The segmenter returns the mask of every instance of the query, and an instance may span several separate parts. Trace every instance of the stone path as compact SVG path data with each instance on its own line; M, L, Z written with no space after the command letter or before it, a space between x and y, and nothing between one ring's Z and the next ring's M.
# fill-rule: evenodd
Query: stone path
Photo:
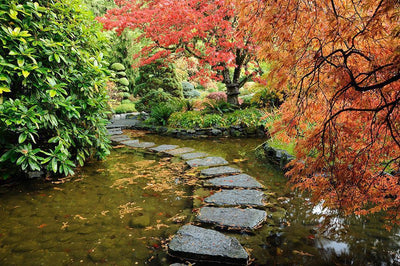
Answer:
M212 195L204 199L204 206L200 208L196 220L199 226L188 224L181 227L169 243L167 252L172 256L185 260L207 262L216 262L227 264L247 265L250 256L235 237L229 236L213 229L206 229L201 227L202 224L210 224L221 230L234 232L241 231L252 231L262 226L268 214L263 210L265 197L262 185L254 178L244 173L240 169L229 166L229 162L221 157L214 157L202 152L197 152L192 148L165 144L157 146L151 142L142 142L134 140L123 134L121 128L114 127L109 129L110 140L135 148L145 148L151 151L179 157L184 160L189 167L196 168L201 167L199 185L212 190Z

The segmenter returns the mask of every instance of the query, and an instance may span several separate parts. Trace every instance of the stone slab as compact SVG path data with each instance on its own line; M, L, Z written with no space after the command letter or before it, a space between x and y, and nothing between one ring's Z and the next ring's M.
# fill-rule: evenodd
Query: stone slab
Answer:
M207 153L199 152L195 152L193 153L186 153L181 155L181 158L185 160L189 160L199 158L207 157L208 155Z
M162 152L175 149L179 147L178 145L162 145L152 148L149 149L156 152Z
M191 167L210 166L225 165L229 164L226 160L221 157L205 157L207 158L203 158L193 159L185 162Z
M172 150L165 151L166 154L174 156L178 156L185 153L189 153L195 151L195 149L187 147L184 147L180 148Z
M119 126L118 128L112 128L107 130L107 134L110 135L119 135L123 134L122 130Z
M210 177L214 176L218 176L228 174L232 174L241 173L241 170L239 169L227 166L222 166L218 167L215 167L202 170L201 173L202 175Z
M134 143L136 142L132 142L128 145L131 147L136 148L149 148L155 146L155 143L151 142L140 142Z
M207 181L206 185L217 186L215 187L234 188L256 188L260 189L264 186L252 177L246 174L238 174L240 175L235 175L223 177L219 177L211 179Z
M237 190L223 190L212 195L204 199L204 202L221 206L227 205L236 206L241 206L245 205L261 207L265 205L263 201L265 196L262 191L254 190L247 190L243 189Z
M168 246L168 253L173 256L179 257L185 259L202 261L217 262L228 264L237 264L246 265L249 257L248 253L244 249L236 238L225 235L217 231L203 228L191 225L185 225L179 229L175 236L173 237Z
M110 139L110 140L120 142L118 141L123 141L130 140L130 137L126 135L113 135L115 136L111 136Z
M121 141L121 144L123 144L127 146L135 147L137 147L135 146L139 144L139 140L129 140L125 141Z
M250 230L255 229L259 226L264 222L267 216L265 211L254 209L223 208L219 207L202 207L199 214L197 218L200 222L207 223L211 223L223 227L236 230Z

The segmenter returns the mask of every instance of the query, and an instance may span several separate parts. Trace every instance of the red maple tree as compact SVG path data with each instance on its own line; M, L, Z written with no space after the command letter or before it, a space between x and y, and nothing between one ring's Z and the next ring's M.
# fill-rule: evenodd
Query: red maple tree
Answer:
M238 105L239 89L253 76L258 73L258 65L254 59L254 45L249 34L238 36L237 31L237 23L234 5L223 0L189 0L183 1L179 0L131 1L119 0L115 2L119 7L108 11L104 17L98 19L106 29L114 29L118 32L122 32L125 28L140 29L144 32L139 38L146 38L152 41L150 45L145 46L137 56L141 58L140 65L148 64L160 58L172 60L178 57L195 58L199 61L200 70L195 76L204 81L208 78L220 80L226 85L228 102Z
M244 1L235 0L240 7L240 22L245 31L252 31L254 39L260 43L259 56L272 63L273 67L268 77L276 89L290 88L291 95L280 109L281 120L276 124L275 133L282 138L286 136L296 140L296 160L290 164L292 168L288 173L295 187L312 191L315 202L323 201L327 206L341 209L348 213L364 214L387 210L391 216L388 221L399 223L400 219L400 111L400 5L398 1L390 0L369 0L361 1L345 0L315 1L288 0L274 1L270 0Z

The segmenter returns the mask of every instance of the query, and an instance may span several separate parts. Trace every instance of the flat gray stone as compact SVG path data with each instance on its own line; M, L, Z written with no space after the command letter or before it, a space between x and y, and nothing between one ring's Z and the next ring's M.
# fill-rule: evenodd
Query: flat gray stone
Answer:
M223 190L216 193L204 199L205 202L208 203L217 205L222 206L226 205L239 206L243 205L258 206L264 206L264 194L262 191L254 190Z
M205 158L197 159L193 159L185 162L191 167L208 166L225 165L229 164L226 160L221 157L207 157Z
M178 156L182 154L191 152L195 151L195 149L187 147L182 147L184 148L180 148L172 150L165 151L165 153L173 156Z
M111 136L110 139L110 140L115 141L123 141L130 140L130 137L126 135L113 135L115 136Z
M201 174L207 176L217 176L221 175L230 174L241 173L241 170L239 169L227 166L219 166L221 167L216 167L205 169L201 171Z
M219 226L237 230L251 230L256 228L264 222L267 216L265 211L254 209L223 208L219 207L202 207L199 214L196 218L201 222L206 223L210 223L215 224Z
M121 144L127 145L128 146L135 147L137 147L135 146L139 144L139 140L129 140L125 141L121 141Z
M163 152L168 150L172 150L177 148L180 146L176 145L162 145L149 149L156 152Z
M196 152L192 153L186 153L181 155L181 158L185 160L189 160L198 158L202 158L208 156L208 154L207 153L199 152Z
M211 179L207 181L206 185L210 185L218 187L233 188L263 188L263 185L256 180L252 177L246 174L238 174L240 175L235 175L223 177L219 177Z
M217 231L203 228L191 225L186 225L181 227L168 245L168 253L173 256L179 257L184 259L204 261L246 265L249 257L248 253L244 249L236 238L225 235Z
M123 134L122 130L119 126L118 128L113 128L107 129L107 134L110 135L118 135Z
M129 143L130 148L131 147L138 148L147 148L155 146L155 143L151 142L140 142L134 143L136 142L133 142Z

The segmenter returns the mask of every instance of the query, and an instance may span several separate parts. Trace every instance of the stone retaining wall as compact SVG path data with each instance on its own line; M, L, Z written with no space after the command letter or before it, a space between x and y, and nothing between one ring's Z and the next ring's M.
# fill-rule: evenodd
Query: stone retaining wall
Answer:
M295 158L294 156L290 154L285 150L279 149L272 147L267 143L265 142L257 148L257 152L259 156L263 159L267 160L272 163L279 166L282 170L286 171L287 170L286 165L288 163Z

